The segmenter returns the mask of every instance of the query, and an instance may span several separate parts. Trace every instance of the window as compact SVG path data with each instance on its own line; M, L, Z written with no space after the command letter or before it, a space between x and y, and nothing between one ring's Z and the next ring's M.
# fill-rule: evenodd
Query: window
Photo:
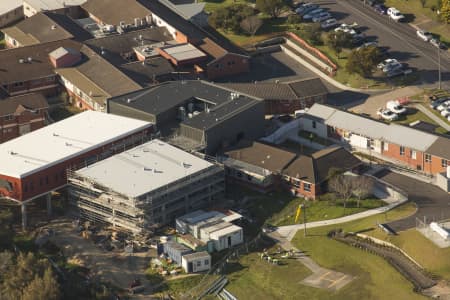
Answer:
M34 190L34 186L33 182L30 182L30 191L33 191Z
M412 159L416 159L417 158L416 151L412 150L410 150L410 156Z
M315 130L316 126L316 121L312 121L312 126Z
M388 151L389 147L389 143L385 142L383 142L383 149L384 151Z
M197 261L196 263L197 267L200 267L201 265L201 261Z
M24 83L22 82L15 82L14 85L15 87L19 87L24 85Z
M27 192L28 190L28 186L25 182L24 187L24 192Z
M204 265L209 265L209 260L205 259L207 260L204 260Z
M400 146L400 154L402 157L405 153L405 147L404 146Z
M45 178L45 182L47 186L49 183L49 179L47 175Z
M13 115L7 115L5 116L4 117L5 122L6 121L13 120Z
M300 180L293 178L292 177L292 182L291 180L292 185L298 188L300 188L301 184Z
M431 155L429 154L425 154L425 162L431 162Z
M57 182L58 182L59 176L58 178L58 173L55 173L54 176L54 181Z
M330 131L331 133L335 133L336 131L337 130L333 127L330 127Z
M304 182L303 185L303 190L306 191L310 192L311 190L311 184Z
M441 166L443 167L447 167L448 165L448 161L446 159L442 159L441 162Z
M43 182L43 178L41 177L39 182L40 184L40 186L42 186L44 181Z

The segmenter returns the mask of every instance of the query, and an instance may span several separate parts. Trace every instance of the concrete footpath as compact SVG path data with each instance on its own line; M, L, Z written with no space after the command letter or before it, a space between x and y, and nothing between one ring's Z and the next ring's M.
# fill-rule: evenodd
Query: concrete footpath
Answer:
M406 196L402 198L394 198L388 195L384 192L380 190L380 194L384 194L386 198L380 198L384 201L389 204L388 205L358 213L334 219L319 221L305 223L307 229L312 228L324 226L344 223L364 218L378 214L386 212L408 201L408 199ZM303 229L305 226L304 224L297 224L291 225L277 227L276 231L280 236L285 238L290 241L291 241L299 229Z
M416 108L420 111L426 115L436 123L440 126L444 128L445 130L450 131L450 126L448 123L437 116L427 108L420 104L416 104L415 107Z

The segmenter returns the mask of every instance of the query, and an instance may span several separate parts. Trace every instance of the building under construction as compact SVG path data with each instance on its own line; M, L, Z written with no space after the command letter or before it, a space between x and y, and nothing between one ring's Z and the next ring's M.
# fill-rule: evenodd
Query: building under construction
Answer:
M76 171L69 171L68 177L69 185L69 198L75 212L80 218L112 226L118 229L139 233L154 226L168 223L188 212L213 205L215 201L222 198L225 188L223 167L209 162L170 145L159 140L154 140Z

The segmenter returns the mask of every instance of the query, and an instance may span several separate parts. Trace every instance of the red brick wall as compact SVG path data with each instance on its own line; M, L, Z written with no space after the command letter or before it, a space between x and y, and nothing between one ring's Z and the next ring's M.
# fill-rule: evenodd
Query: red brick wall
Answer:
M28 124L30 125L30 132L35 130L41 128L46 125L45 117L47 110L42 108L37 115L33 113L25 110L22 114L18 115L14 115L12 120L8 120L4 117L0 117L0 143L7 141L16 137L20 136L19 124L22 126Z
M72 100L71 104L81 110L94 110L94 108L89 105L80 97L71 91L67 89L66 90L69 96L71 96L73 100Z
M25 81L20 83L7 83L4 88L7 93L11 96L13 96L33 92L38 91L47 96L52 96L56 95L59 91L59 83L57 79L56 75L54 76L50 76L43 78Z
M291 178L291 181L285 181L285 184L287 188L291 191L295 191L297 195L300 195L307 198L314 199L321 193L320 186L313 184L311 184L311 186L310 191L306 191L304 188L304 184L308 182L300 181L300 185L301 186L297 187L292 183L294 182Z
M148 128L139 132L90 151L79 156L62 162L49 168L43 170L32 174L22 179L12 178L8 176L0 174L0 179L4 179L12 183L14 186L13 192L8 192L4 189L0 190L0 195L11 197L19 201L23 201L55 189L67 183L66 173L66 169L73 167L81 167L85 160L94 156L98 159L98 155L103 154L109 150L115 145L132 136L137 136L141 134L148 135L152 128ZM123 151L123 148L116 150L116 153Z
M212 62L207 65L207 75L208 79L216 79L222 77L239 74L245 72L249 72L250 68L250 64L249 59L242 56L231 53L229 53L221 58Z
M175 34L176 35L175 40L179 43L188 43L189 41L188 37L182 33L178 31L176 31ZM196 41L191 41L194 42Z
M435 174L439 173L446 172L446 167L444 166L442 166L442 158L435 156L431 156L431 162L425 162L425 158L424 161L424 171L428 173ZM447 161L447 163L450 167L450 161Z
M382 149L382 154L387 157L393 159L397 160L404 163L405 164L414 169L421 170L423 170L423 153L419 151L415 151L416 153L416 159L413 158L411 154L412 149L405 147L404 155L400 155L400 146L395 144L389 143L388 145L388 149L386 150Z

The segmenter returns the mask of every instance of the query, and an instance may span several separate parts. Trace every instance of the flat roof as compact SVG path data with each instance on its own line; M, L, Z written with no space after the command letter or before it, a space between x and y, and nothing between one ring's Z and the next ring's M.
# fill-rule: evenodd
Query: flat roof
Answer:
M235 225L231 225L231 226L226 227L222 229L209 233L212 235L218 236L216 237L227 235L234 232L239 231L243 230L242 229L240 226Z
M189 43L185 43L187 44L169 45L171 46L160 47L159 49L175 59L176 60L180 62L193 59L202 58L207 58L206 54L201 51Z
M81 5L87 1L88 0L24 0L24 1L37 10L54 10L62 8L69 6L76 6Z
M196 252L188 254L183 255L183 259L187 261L195 260L198 259L211 258L210 254L209 253L205 251L200 251L202 252Z
M178 219L189 224L196 224L202 221L210 219L218 216L221 217L225 217L225 215L221 213L216 211L211 211L197 210L180 217Z
M21 178L50 167L68 159L72 158L113 141L122 138L151 126L150 123L129 118L92 111L86 111L73 116L24 135L4 143L0 145L0 174L17 178Z
M101 161L84 168L77 171L78 174L90 178L100 184L129 197L137 197L169 184L213 166L213 164L181 150L157 139L155 139L144 144Z
M9 12L23 5L23 1L21 0L9 0L5 1L0 1L0 14L4 14Z
M207 233L210 234L214 232L220 231L221 230L225 228L227 228L233 225L234 224L230 224L232 223L222 221L222 222L214 224L210 226L204 227L200 230L202 230Z

